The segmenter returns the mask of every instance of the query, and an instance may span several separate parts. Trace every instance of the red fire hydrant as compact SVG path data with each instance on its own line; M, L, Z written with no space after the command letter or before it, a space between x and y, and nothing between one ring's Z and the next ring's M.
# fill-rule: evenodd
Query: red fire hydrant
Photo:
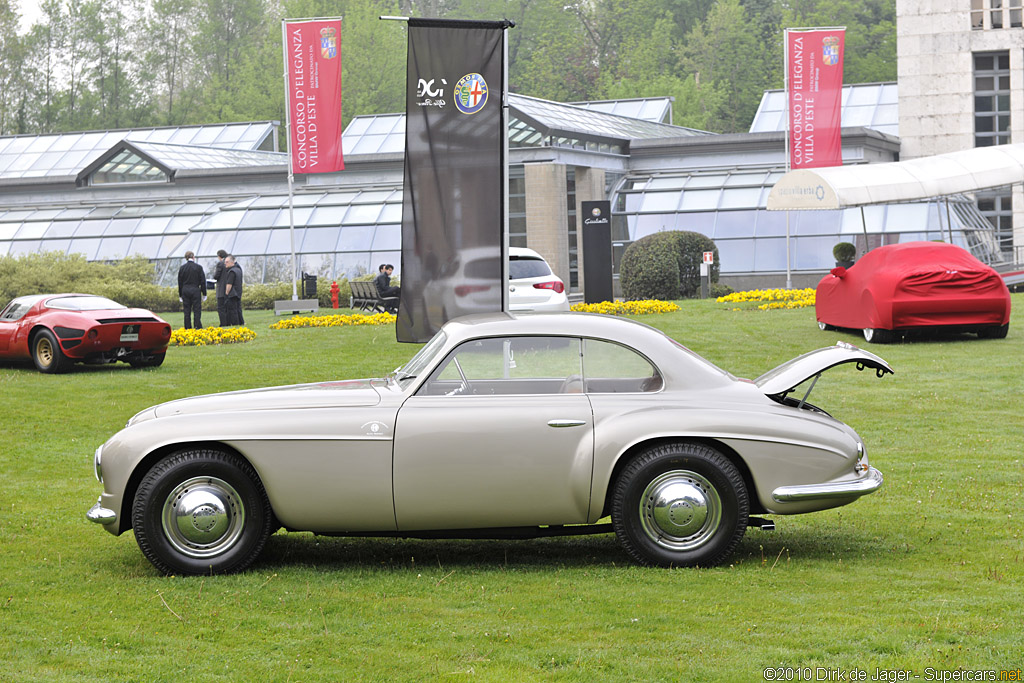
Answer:
M332 284L330 289L332 305L334 309L339 308L339 287L336 281L332 281Z

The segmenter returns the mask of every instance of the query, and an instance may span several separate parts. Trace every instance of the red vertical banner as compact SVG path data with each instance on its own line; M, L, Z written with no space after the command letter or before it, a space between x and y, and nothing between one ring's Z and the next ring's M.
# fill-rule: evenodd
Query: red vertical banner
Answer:
M342 149L340 19L286 22L284 28L284 59L286 67L286 93L289 121L289 150L291 158L292 172L304 174L334 172L344 169Z
M808 30L787 29L786 34L789 162L792 169L825 167L842 165L841 131L841 106L845 28Z

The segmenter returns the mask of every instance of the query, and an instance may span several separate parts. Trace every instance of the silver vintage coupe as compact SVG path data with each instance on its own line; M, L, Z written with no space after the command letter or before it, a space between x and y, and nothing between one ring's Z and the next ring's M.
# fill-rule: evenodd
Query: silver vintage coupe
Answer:
M319 383L224 393L172 401L141 411L94 453L95 471L104 491L87 517L115 535L133 529L142 552L160 571L182 575L241 571L257 557L270 534L281 527L327 535L501 538L614 532L629 555L639 563L664 566L709 566L722 562L736 547L748 526L771 527L771 522L751 515L804 513L845 505L881 487L882 475L869 465L864 443L852 429L807 401L809 390L793 391L831 367L849 362L882 376L893 371L880 357L844 343L807 353L751 381L732 376L652 327L623 318L568 313L531 315L484 314L452 320L405 365L384 378Z

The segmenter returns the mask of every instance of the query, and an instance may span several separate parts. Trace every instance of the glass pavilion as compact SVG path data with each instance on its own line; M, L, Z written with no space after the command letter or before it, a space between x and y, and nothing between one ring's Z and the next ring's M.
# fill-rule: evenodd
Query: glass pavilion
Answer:
M185 251L193 251L209 269L219 248L237 255L249 282L289 280L292 243L297 255L296 271L332 278L374 272L379 262L401 263L402 171L405 125L403 113L353 118L343 135L346 172L297 177L293 206L288 206L286 154L277 151L278 122L265 122L26 136L0 137L0 256L52 251L84 254L87 259L111 261L139 253L157 263L159 280L171 285ZM570 105L510 94L510 231L512 245L538 247L567 282L578 288L575 218L578 200L605 197L612 201L615 262L629 243L659 230L694 230L712 237L720 249L722 277L765 284L786 269L786 213L765 210L767 193L786 168L779 91L766 92L749 134L722 136L672 125L669 97ZM829 212L789 212L791 267L814 281L833 264L831 249L837 241L855 241L860 249L894 241L950 238L989 259L989 225L968 199L954 198L948 206L938 201ZM845 87L844 124L854 120L859 128L843 131L850 142L847 164L892 160L898 152L894 83ZM552 226L532 224L526 208L533 204L529 174L546 166L564 183L563 215L550 215L568 258L561 260L535 241L537 232ZM580 181L589 177L591 195L585 196Z

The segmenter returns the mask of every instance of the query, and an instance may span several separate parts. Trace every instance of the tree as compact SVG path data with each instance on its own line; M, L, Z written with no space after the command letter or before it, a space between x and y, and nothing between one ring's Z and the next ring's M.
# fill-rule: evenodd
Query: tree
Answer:
M19 92L23 92L20 82L19 74L21 73L24 56L22 42L17 33L19 18L18 14L12 7L9 0L0 0L0 134L4 134L21 132L17 127L17 112L20 103Z
M693 75L696 83L712 83L725 92L725 100L718 110L716 132L742 132L748 130L767 83L767 59L756 37L757 33L739 0L717 0L704 22L699 23L686 37L683 48L683 64L687 73Z
M790 3L783 12L783 19L786 27L846 26L844 59L844 83L864 83L896 80L896 55L895 0L803 0L799 3Z
M195 65L193 38L195 27L194 16L197 9L197 0L153 0L144 15L143 24L147 38L140 80L150 86L155 104L155 113L159 122L168 125L181 123L189 118L196 91L193 87L199 77Z

